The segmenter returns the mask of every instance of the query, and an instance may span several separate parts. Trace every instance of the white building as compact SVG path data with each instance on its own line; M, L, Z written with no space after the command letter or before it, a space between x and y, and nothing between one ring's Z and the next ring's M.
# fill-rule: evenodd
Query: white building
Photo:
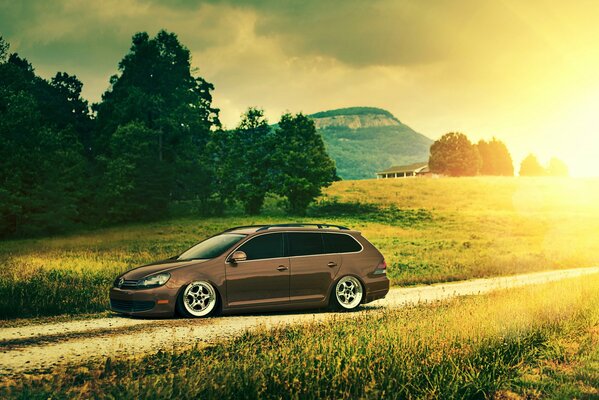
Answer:
M377 179L392 178L398 178L418 176L426 175L430 174L430 170L427 162L421 162L408 165L400 166L393 166L383 171L376 173Z

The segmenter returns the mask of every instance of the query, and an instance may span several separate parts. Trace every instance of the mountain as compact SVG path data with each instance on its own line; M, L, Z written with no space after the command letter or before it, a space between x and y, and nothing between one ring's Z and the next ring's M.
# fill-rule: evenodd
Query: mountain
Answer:
M402 123L391 113L382 109L370 107L353 107L319 112L309 116L314 120L317 129L322 136L330 156L336 161L338 175L344 179L373 179L377 171L383 170L393 165L404 165L428 160L430 146L433 141Z

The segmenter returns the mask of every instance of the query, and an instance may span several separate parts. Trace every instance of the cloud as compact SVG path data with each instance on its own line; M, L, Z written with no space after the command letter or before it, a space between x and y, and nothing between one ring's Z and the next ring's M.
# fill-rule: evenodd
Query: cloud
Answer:
M442 33L437 29L432 29L438 16L427 11L422 19L415 20L408 11L413 8L423 8L416 3L405 3L399 8L394 2L382 1L364 2L348 1L346 2L310 2L308 6L300 10L291 7L265 10L257 24L257 33L263 35L273 35L281 38L282 47L290 54L298 55L305 54L333 57L346 64L361 67L371 65L395 65L428 63L442 60L447 54L450 48L444 42Z
M225 125L234 126L247 106L263 106L272 122L285 110L311 112L343 106L364 105L387 108L408 124L433 138L453 129L466 132L473 139L495 135L514 145L514 153L525 154L533 150L556 155L554 148L563 138L563 132L579 120L580 139L570 141L581 144L584 134L596 135L596 107L599 77L599 48L596 44L598 2L590 0L571 2L501 0L490 2L475 0L303 0L244 0L165 1L161 0L104 0L100 2L69 0L46 2L30 0L0 0L0 34L10 42L12 49L28 59L42 76L49 77L62 70L76 75L84 82L84 97L97 102L130 46L132 34L143 30L153 35L163 28L176 33L183 44L190 48L198 74L215 84L214 98ZM594 99L592 107L580 107L586 99ZM584 115L571 111L584 109Z
M225 6L231 9L244 10L256 15L256 35L278 40L281 48L290 57L315 56L331 57L347 64L357 66L426 63L440 60L450 52L452 47L446 35L438 30L448 16L457 15L457 11L447 7L447 2L442 2L444 7L436 7L417 0L407 0L400 3L388 0L374 0L366 2L361 0L328 1L306 0L302 2L283 0L249 1L216 0L206 1L168 1L169 7L184 12L189 12L209 4L216 7ZM143 0L144 4L165 4L154 0Z
M100 2L89 2L81 0L71 0L59 2L41 2L33 1L11 2L0 0L0 34L11 43L11 51L19 53L30 61L41 75L48 77L59 71L66 71L77 75L84 80L84 94L94 101L99 100L101 93L107 88L109 77L117 72L118 63L130 48L133 34L140 31L146 31L153 35L162 28L177 33L182 43L196 54L209 49L224 46L233 41L239 30L239 21L245 18L247 11L233 9L226 5L201 4L187 11L159 4L149 4L134 0L107 0Z
M539 44L539 37L503 2L482 2L475 0L438 0L432 1L410 0L395 1L391 0L336 0L331 1L309 0L302 1L276 0L252 1L213 0L209 1L182 1L170 2L176 7L192 9L203 4L224 5L235 9L252 11L256 16L256 35L278 40L281 50L291 57L316 56L331 57L353 67L403 65L421 65L469 57L475 49L480 56L492 56L506 50L512 50Z

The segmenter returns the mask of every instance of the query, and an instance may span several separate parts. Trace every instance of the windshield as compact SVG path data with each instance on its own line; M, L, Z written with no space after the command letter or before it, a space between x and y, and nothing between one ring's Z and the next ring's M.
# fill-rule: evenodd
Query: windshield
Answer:
M183 253L178 258L178 260L205 259L209 259L217 257L224 253L226 250L246 236L242 234L221 234L207 239L199 243Z

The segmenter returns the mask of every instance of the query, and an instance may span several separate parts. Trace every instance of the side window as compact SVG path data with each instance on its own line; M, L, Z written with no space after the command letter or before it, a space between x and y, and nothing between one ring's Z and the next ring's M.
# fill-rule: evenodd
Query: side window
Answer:
M288 233L289 243L289 256L301 256L308 255L323 254L324 252L322 237L321 233Z
M275 233L271 234L266 234L252 238L237 250L245 252L247 256L247 260L252 260L274 258L283 257L283 234L279 233Z
M324 246L325 253L340 253L357 252L361 250L361 246L352 236L344 234L325 233L323 234Z

